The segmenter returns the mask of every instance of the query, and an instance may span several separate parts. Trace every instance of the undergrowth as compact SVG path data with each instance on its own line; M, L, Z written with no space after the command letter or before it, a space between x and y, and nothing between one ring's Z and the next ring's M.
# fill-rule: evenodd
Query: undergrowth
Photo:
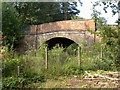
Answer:
M48 79L54 79L59 76L81 75L83 75L85 70L89 71L106 70L110 71L108 70L116 71L116 68L114 62L110 57L108 57L104 56L108 54L109 53L101 51L101 48L96 48L95 49L96 45L90 48L92 49L90 50L82 46L81 48L82 48L80 52L81 52L81 63L79 67L78 64L78 47L75 43L67 48L63 48L58 45L53 48L52 50L48 50L48 69L45 68L45 51L46 45L42 45L38 50L34 49L34 48L28 51L23 55L18 55L13 52L12 52L7 56L3 59L2 63L3 63L2 71L3 77L3 88L25 88L34 87L34 85L32 83L42 82L41 83L46 81ZM101 53L103 54L101 57ZM103 49L106 50L108 49Z

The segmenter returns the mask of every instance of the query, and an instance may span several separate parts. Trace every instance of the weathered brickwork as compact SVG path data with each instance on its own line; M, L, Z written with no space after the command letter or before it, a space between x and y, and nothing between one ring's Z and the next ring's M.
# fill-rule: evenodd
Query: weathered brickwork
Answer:
M39 33L50 32L51 31L66 30L73 30L78 31L90 29L91 30L95 30L95 25L94 20L67 20L65 21L61 21L50 23L43 24L39 25L34 25L30 26L30 34L36 34L36 32Z
M95 29L95 22L92 20L68 20L64 21L60 21L51 23L49 23L38 25L34 25L30 26L30 33L27 35L25 37L23 41L28 44L26 46L25 44L25 49L28 45L30 46L34 46L38 48L39 48L41 44L45 43L45 42L54 38L65 38L69 39L73 41L79 45L80 45L80 47L82 42L86 42L88 46L91 46L92 45L94 41L98 41L100 40L99 37L96 36L87 31L87 29L92 30L94 31Z

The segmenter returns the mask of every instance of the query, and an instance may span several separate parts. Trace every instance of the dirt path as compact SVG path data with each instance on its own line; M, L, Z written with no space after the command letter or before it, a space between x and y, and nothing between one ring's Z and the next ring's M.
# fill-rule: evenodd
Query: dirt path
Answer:
M90 79L80 79L79 76L73 77L75 76L70 76L72 77L59 77L55 80L46 80L48 81L44 83L38 88L120 88L119 82L117 81L113 81L100 78Z
M74 75L70 76L63 76L57 77L53 79L49 79L44 83L41 84L41 85L38 83L37 87L42 88L117 88L117 90L120 90L120 80L110 80L106 78L102 77L98 77L94 76L95 77L90 77L87 75L83 75L85 76L81 78L81 76L77 75ZM113 78L118 78L116 79L120 78L120 75L118 75L114 73L110 74L112 73L100 73L98 74L103 75L107 77L110 76L108 77L115 79ZM91 76L93 75L95 74L91 74Z

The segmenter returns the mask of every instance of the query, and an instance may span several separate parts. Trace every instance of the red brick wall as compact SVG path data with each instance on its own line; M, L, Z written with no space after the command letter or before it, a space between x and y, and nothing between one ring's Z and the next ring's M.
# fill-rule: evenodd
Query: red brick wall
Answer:
M49 31L64 30L78 30L76 31L91 29L91 30L95 30L95 25L94 20L68 20L64 21L60 21L51 23L49 23L38 25L34 25L30 26L30 34L35 34L36 33L36 30L39 30L37 32L40 33L49 32Z

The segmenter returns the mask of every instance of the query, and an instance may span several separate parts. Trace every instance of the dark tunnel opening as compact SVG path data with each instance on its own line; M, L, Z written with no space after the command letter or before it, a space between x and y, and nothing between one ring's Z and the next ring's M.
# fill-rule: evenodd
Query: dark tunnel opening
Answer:
M74 41L66 38L60 37L55 37L57 38L53 38L45 42L48 46L48 49L52 49L54 46L58 45L64 48L66 48L72 44L75 43Z

